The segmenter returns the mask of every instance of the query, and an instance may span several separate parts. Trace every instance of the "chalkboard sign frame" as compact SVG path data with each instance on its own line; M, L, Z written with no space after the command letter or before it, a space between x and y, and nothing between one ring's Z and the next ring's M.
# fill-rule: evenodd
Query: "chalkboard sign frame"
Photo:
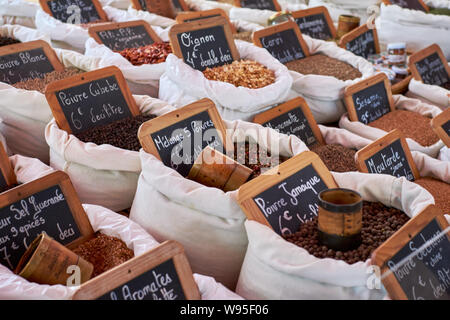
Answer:
M422 7L425 12L429 12L430 9L429 8L423 1L424 0L415 0L413 1L417 1L420 6ZM387 0L383 0L383 3L386 5L397 5L397 6L399 5L391 2L393 1ZM407 0L407 2L409 1L411 0ZM415 9L410 9L413 10ZM408 7L407 9L409 9Z
M273 2L275 10L277 11L281 11L282 9L277 0L266 0L264 1L269 1ZM242 4L241 0L234 0L234 6L236 7L245 8L247 7L243 7ZM270 9L265 9L267 10L269 10ZM264 9L260 9L263 10L265 10Z
M118 266L88 281L81 285L79 290L73 296L72 300L91 300L96 299L117 288L125 284L165 262L172 259L185 296L187 300L200 300L201 296L197 285L193 277L192 271L188 260L185 254L183 246L174 240L167 240L153 249Z
M0 174L2 174L7 186L11 186L17 184L17 180L16 176L14 172L14 169L4 147L3 143L0 142Z
M59 128L66 131L67 133L71 134L72 130L61 106L56 95L57 91L69 89L76 86L112 76L115 77L120 88L122 94L132 115L135 116L142 114L139 110L123 75L119 68L115 66L110 66L104 68L80 74L61 80L53 82L47 85L45 92L46 97L56 122Z
M302 111L318 143L325 145L326 143L319 128L315 119L305 99L301 97L297 97L266 111L261 113L257 115L253 118L253 122L263 125L265 123L281 116L289 112L298 108Z
M83 207L74 188L69 176L64 171L55 171L45 176L27 183L26 183L0 194L0 208L3 208L11 204L26 198L58 184L63 193L67 204L82 236L79 238L66 245L67 248L71 249L75 248L84 242L90 239L94 236L94 231Z
M239 189L238 198L238 202L248 219L255 221L267 226L273 230L273 228L265 217L264 213L259 208L253 199L256 196L278 184L310 165L312 165L315 170L328 188L336 188L338 187L331 173L316 153L309 151L305 151L284 162L278 166L269 170L252 180L243 185Z
M162 42L161 39L147 22L143 20L135 20L133 21L122 22L116 23L107 23L93 26L89 27L88 32L91 37L99 44L103 44L108 47L108 45L103 43L102 39L98 34L99 32L112 30L116 30L124 28L140 26L144 27L149 37L155 42ZM113 50L112 48L109 49Z
M368 158L369 159L380 151L392 144L398 140L400 140L401 145L407 161L410 167L414 177L414 180L420 179L420 174L418 170L412 157L412 154L408 145L401 131L397 129L392 130L392 131L356 152L355 158L357 167L360 172L366 173L370 173L365 162Z
M293 18L295 23L298 25L295 21L297 19L313 15L322 14L323 14L327 24L332 36L332 39L336 39L337 33L336 29L329 13L328 9L324 6L317 6L319 7L315 7L307 9L295 11L291 13L292 17ZM301 30L299 26L300 32Z
M226 18L220 17L213 17L180 24L175 24L169 32L169 37L172 48L175 55L181 59L184 59L181 47L178 40L178 34L216 27L221 27L224 29L225 39L230 49L230 51L233 61L239 60L240 56L234 41L231 29L228 22Z
M182 23L193 22L189 20L198 20L205 19L213 17L220 16L224 17L227 21L228 22L233 34L237 32L236 28L235 27L231 22L228 16L224 10L219 8L214 9L201 11L185 12L183 12L178 14L176 18L177 23L181 24Z
M417 68L416 64L431 55L437 53L440 59L442 64L447 72L449 79L450 77L450 67L440 47L436 44L432 44L426 48L414 53L410 56L408 65L415 80L420 81L424 83L423 79Z
M339 46L347 50L346 47L347 44L355 39L368 32L371 31L373 32L374 43L375 49L375 53L378 54L380 53L380 47L379 40L376 28L370 29L368 28L367 24L364 24L346 34L340 39Z
M390 81L384 73L379 73L375 75L360 81L355 84L349 86L345 88L344 96L344 100L348 113L350 121L360 122L357 114L356 107L353 100L353 95L365 89L376 85L381 82L384 82L384 86L389 101L390 111L395 111L395 106L392 93Z
M172 0L144 0L148 8L145 10L140 3L139 0L131 0L132 5L134 9L139 10L147 11L151 13L157 14L168 18L175 19L177 15L176 12L176 8L174 5ZM187 5L184 0L178 0L178 1L183 9L183 11L189 11L189 7Z
M165 128L170 127L182 121L195 115L206 111L208 114L220 136L225 150L228 150L231 143L226 135L226 128L216 107L212 100L205 98L193 103L145 122L140 127L138 131L138 138L144 150L148 153L153 155L160 160L162 160L157 147L152 139L151 134L159 131Z
M48 60L53 67L55 71L64 71L64 66L59 60L55 52L52 48L46 41L42 40L36 40L32 41L15 44L0 47L0 57L3 56L17 53L22 52L30 51L35 49L42 48L42 49Z
M423 230L429 223L435 219L442 230L445 230L449 225L442 212L434 205L429 205L421 212L418 215L411 219L379 247L373 252L371 259L371 264L378 266L381 270L381 280L391 299L398 300L407 300L407 297L401 286L395 277L395 275L388 269L387 262L401 250L413 238ZM450 231L447 234L447 238L450 242ZM386 272L390 272L390 274L386 276Z
M450 121L450 108L447 108L441 113L437 116L432 119L431 121L431 125L433 129L436 133L439 136L446 146L450 148L450 137L443 128L442 126L448 122Z
M107 22L108 20L106 13L104 11L102 6L98 0L90 0L93 4L100 18L101 19L96 21L99 22ZM55 1L53 0L39 0L39 2L43 11L53 17L53 14L48 4L48 2Z
M301 48L306 58L310 55L309 49L301 33L300 29L297 24L293 21L287 21L282 23L262 29L254 32L252 38L255 45L259 47L264 48L261 39L268 36L292 29L295 33L299 42Z

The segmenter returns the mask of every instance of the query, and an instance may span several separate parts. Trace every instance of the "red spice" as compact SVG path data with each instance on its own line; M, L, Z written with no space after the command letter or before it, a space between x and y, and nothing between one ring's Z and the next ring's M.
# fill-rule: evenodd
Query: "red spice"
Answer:
M130 48L118 51L122 56L128 60L134 65L138 66L144 64L156 64L160 63L165 62L167 57L173 51L169 42L158 42L150 45L144 46L137 48Z

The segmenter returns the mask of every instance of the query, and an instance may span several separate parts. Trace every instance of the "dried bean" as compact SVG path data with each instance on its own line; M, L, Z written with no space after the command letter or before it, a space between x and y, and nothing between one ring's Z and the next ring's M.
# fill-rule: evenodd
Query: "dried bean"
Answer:
M311 147L311 151L315 152L321 159L325 164L330 171L341 172L357 171L355 160L356 151L337 144L325 145L317 144Z
M45 88L48 84L58 80L60 80L79 74L84 72L76 68L68 68L62 71L54 71L46 74L44 78L40 79L38 78L20 82L13 84L14 88L29 90L35 90L43 93L45 92Z

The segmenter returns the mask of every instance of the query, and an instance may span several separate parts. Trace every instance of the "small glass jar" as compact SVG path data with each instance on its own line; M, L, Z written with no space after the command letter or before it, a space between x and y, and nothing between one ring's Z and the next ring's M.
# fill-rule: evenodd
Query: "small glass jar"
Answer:
M388 60L389 64L394 65L404 65L406 62L407 57L406 48L406 44L404 43L391 43L387 45L388 56Z

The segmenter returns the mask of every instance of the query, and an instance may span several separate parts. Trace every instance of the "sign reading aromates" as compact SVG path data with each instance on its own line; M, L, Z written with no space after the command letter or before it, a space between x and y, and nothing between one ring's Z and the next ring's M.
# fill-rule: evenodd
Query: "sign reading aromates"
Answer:
M172 240L166 241L155 248L140 256L134 258L111 270L83 284L73 297L74 300L89 300L93 299L104 300L199 300L201 297L183 248L180 244Z
M177 24L172 27L169 33L170 42L172 46L175 55L183 59L185 63L197 70L202 71L209 67L211 68L231 63L235 60L239 60L239 55L233 39L231 29L226 19L222 17L215 17L186 23Z
M41 233L45 232L51 237L62 244L72 248L91 237L94 233L86 214L80 202L69 178L64 172L58 171L33 181L22 185L0 194L0 263L13 270L30 243Z
M405 177L410 181L414 181L421 178L413 160L412 155L404 137L398 129L396 129L363 148L356 153L356 160L359 171L368 173L383 174L388 174L397 177Z
M276 130L279 132L290 135L294 135L301 139L308 147L312 146L318 143L325 144L325 142L318 126L305 100L301 97L297 97L273 108L269 110L259 114L254 117L253 122L258 123L262 125Z
M337 187L333 177L320 158L314 152L306 151L292 158L243 185L239 190L239 204L249 220L254 220L270 227L279 235L287 235L295 233L301 224L312 219L318 215L318 194L323 190Z
M375 54L380 52L379 40L378 39L377 32L375 28L371 29L368 28L367 23L357 28L346 34L341 38L339 46L359 56L366 58L371 54Z
M46 88L45 95L50 106L54 117L59 127L69 133L79 133L94 127L105 125L121 119L139 115L140 112L133 98L126 82L120 70L116 66L111 66L71 77L66 79L50 83Z
M292 12L292 16L294 20L299 27L302 34L305 34L313 38L324 40L327 40L336 38L336 30L326 7L322 6L319 6L308 9Z
M409 9L422 11L427 12L429 11L429 7L422 1L424 0L383 0L383 3L387 5L395 5L400 6L400 7Z
M436 43L426 48L411 55L409 61L409 65L412 74L415 80L420 81L426 84L442 86L444 84L450 82L450 67L441 49Z
M217 110L213 102L208 99L203 99L181 108L148 121L142 124L138 132L138 137L144 150L160 159L165 165L174 169L183 176L187 176L196 159L207 145L223 153L226 148L226 144L223 139L226 141L225 127Z
M309 50L296 23L292 21L289 21L254 32L253 39L254 44L260 47L267 49L271 55L283 64L295 60L301 59L310 55Z
M277 0L234 0L234 5L238 7L254 9L267 10L277 11L281 11L281 7L278 3Z
M436 133L446 145L448 147L450 147L450 108L447 108L440 114L431 120L431 125L434 130Z
M345 92L344 99L347 109L350 121L359 121L365 124L367 124L394 110L394 103L389 81L387 77L384 73L380 73L370 77L350 86L346 87Z
M108 20L105 13L102 8L102 5L96 0L39 0L42 8L45 12L57 19L65 23L76 24L80 24L101 21L106 21Z
M227 21L233 33L237 32L234 26L229 19L228 16L225 11L219 8L215 9L201 11L185 12L183 12L178 14L176 18L177 23L182 23L195 21L209 18L218 17L223 17L228 20Z
M390 298L397 300L450 300L450 227L442 212L434 206L430 205L407 223L384 243L373 253L371 262L381 268L381 278Z
M96 25L89 28L89 35L96 40L99 44L103 44L113 51L120 51L129 48L137 48L143 46L149 45L155 42L162 42L158 35L156 34L148 23L143 20L135 20L137 21L132 21L117 23L112 23Z
M42 40L38 40L0 47L0 81L8 84L12 84L23 81L39 78L44 78L45 74L55 71L63 71L64 67L58 59L55 53L48 43Z

